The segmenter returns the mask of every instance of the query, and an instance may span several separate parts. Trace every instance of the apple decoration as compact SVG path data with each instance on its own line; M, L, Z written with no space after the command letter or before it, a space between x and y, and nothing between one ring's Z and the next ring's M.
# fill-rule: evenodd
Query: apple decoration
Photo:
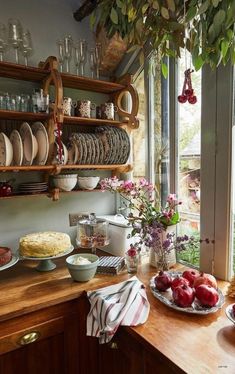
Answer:
M193 302L195 297L195 290L187 285L183 284L184 285L179 285L179 286L173 289L173 299L176 305L183 308L191 306Z
M190 285L188 280L185 278L178 276L172 280L171 287L172 291L177 287L181 285L185 285L188 286Z
M172 281L172 279L170 275L166 272L160 271L158 275L154 278L155 286L159 291L165 291L170 288Z
M217 282L214 276L210 274L204 273L202 272L199 277L196 278L194 282L194 287L195 289L202 284L209 285L217 289Z
M196 288L195 295L196 297L199 301L202 306L211 307L215 306L219 299L219 295L217 291L213 286L205 284L201 284Z
M199 277L200 275L199 271L193 269L189 269L189 270L184 271L182 275L182 277L188 280L189 282L190 287L193 287L195 279Z
M191 104L195 104L197 101L197 97L195 96L193 88L192 89L191 73L193 73L193 70L189 69L186 69L184 73L185 76L182 90L181 94L178 97L178 102L184 104L182 103L186 103L187 101Z

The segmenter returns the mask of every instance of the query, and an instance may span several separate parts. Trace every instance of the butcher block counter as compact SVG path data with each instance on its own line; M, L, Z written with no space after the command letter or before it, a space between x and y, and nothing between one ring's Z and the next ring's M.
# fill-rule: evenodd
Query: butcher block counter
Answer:
M204 315L193 315L176 311L164 305L152 295L149 286L149 280L156 273L155 269L147 264L141 265L137 274L138 278L145 284L151 307L149 318L145 324L134 328L126 327L121 327L109 345L99 345L96 338L86 337L86 316L89 310L89 304L87 300L85 291L100 288L126 280L131 276L125 270L117 275L96 275L91 281L84 283L77 283L72 280L65 265L65 258L60 258L55 261L57 268L51 272L40 273L35 270L35 261L20 261L13 267L0 272L1 291L0 308L0 374L23 373L63 374L124 373L132 374L171 373L193 373L197 374L206 373L235 373L235 326L227 318L225 314L225 308L235 300L227 298L224 307L214 314ZM226 294L227 283L221 281L218 286Z

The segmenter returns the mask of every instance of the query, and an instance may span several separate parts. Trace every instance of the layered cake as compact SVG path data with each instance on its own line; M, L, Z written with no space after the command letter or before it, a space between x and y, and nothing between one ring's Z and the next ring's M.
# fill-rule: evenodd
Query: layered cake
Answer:
M10 262L12 258L12 253L10 248L4 247L0 247L0 266L3 266Z
M21 256L28 257L37 257L39 258L55 256L67 250L71 247L71 242L70 237L66 233L54 232L42 232L29 234L25 236L20 239L19 248L19 252Z

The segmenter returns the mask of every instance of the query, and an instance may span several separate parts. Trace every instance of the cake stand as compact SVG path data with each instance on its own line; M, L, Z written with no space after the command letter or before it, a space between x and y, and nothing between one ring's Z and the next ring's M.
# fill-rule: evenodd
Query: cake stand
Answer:
M12 258L9 262L2 266L0 266L0 271L4 270L15 265L19 260L19 256L16 254L12 254Z
M51 260L56 259L62 257L70 253L74 250L74 248L71 244L70 248L59 254L55 256L50 256L41 258L37 257L30 257L22 256L19 258L27 260L40 261L38 265L37 265L35 269L40 272L45 272L54 270L56 268L56 264Z

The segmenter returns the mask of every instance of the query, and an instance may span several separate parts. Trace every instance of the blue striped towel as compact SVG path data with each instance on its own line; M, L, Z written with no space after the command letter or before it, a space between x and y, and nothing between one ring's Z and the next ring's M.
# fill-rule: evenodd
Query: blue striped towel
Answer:
M95 291L88 291L87 295L90 302L91 306L87 319L87 335L98 337L101 344L109 342L112 338L120 325L129 326L134 326L145 323L148 317L150 308L144 285L139 280L136 275L128 280L118 284L99 289Z

